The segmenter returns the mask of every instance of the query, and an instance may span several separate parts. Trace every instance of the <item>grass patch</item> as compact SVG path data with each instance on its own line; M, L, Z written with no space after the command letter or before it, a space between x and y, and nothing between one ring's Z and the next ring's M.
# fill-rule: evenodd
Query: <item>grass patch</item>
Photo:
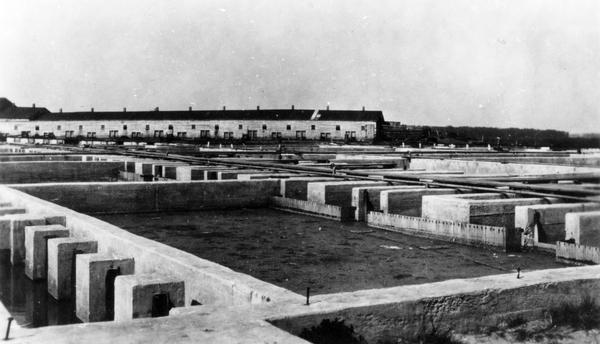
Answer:
M570 326L575 329L581 329L588 330L600 327L600 305L589 295L584 295L578 304L569 303L565 302L558 306L550 309L550 313L552 320L552 324L555 326Z
M336 318L334 320L324 319L318 326L314 326L309 329L305 328L302 330L299 336L303 339L315 344L367 344L363 337L355 333L353 326L345 324L343 320Z

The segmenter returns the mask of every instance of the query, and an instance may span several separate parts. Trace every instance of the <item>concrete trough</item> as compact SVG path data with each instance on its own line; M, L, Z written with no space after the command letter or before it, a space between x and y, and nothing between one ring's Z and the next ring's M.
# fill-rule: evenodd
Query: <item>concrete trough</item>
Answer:
M386 190L382 191L379 198L380 202L379 208L384 213L390 213L408 216L421 216L422 208L422 197L429 195L439 195L454 194L458 192L456 189L442 188L412 188L414 189Z
M76 255L84 253L97 253L97 241L85 240L74 238L54 238L48 240L48 267L47 271L48 291L54 298L58 300L67 299L71 297L73 293L73 282L75 278L75 263Z
M131 275L135 273L135 263L134 258L126 258L105 254L77 254L76 259L76 314L79 319L85 322L92 322L110 320L114 319L115 295L114 283L117 276L126 275Z
M38 226L25 226L25 273L31 280L45 279L47 275L47 260L48 256L47 245L48 247L47 240L54 238L68 237L70 233L68 229L62 225L42 225Z
M281 190L281 195L286 198L289 198L303 200L307 200L307 195L308 183L314 182L327 181L333 181L337 179L330 177L292 177L290 178L280 180Z
M114 320L118 322L121 321L126 321L137 318L142 318L166 316L172 307L183 307L185 304L185 288L184 281L172 278L162 275L128 275L116 277L115 281Z
M352 189L356 187L367 186L373 187L374 186L388 186L388 183L384 182L364 181L333 181L329 182L309 182L307 188L307 200L312 202L328 204L346 207L352 207Z
M355 221L365 221L365 220L369 211L380 211L380 196L382 192L390 190L415 190L422 189L417 186L409 185L396 185L394 186L391 185L387 186L377 186L369 187L371 186L356 187L352 189L352 201L351 205L355 208Z
M565 215L565 220L566 240L574 239L576 244L593 247L600 247L600 211L591 211L589 212L581 212L569 213Z
M11 264L16 265L20 265L24 263L25 255L25 227L27 226L46 225L46 220L43 216L28 214L19 214L17 215L10 215L6 216L9 224L9 247L11 251L10 258L11 256Z

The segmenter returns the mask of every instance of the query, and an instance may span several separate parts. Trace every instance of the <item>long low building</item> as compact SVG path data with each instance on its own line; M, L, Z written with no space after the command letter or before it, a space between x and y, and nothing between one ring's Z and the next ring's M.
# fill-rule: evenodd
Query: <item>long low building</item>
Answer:
M102 139L137 138L160 139L170 137L182 139L244 139L248 140L283 139L372 141L379 135L383 117L382 111L350 110L331 110L293 109L269 109L243 110L194 110L190 107L187 111L161 111L157 108L153 111L133 111L103 112L91 110L86 112L50 112L47 108L17 106L5 98L0 98L0 133L7 136Z

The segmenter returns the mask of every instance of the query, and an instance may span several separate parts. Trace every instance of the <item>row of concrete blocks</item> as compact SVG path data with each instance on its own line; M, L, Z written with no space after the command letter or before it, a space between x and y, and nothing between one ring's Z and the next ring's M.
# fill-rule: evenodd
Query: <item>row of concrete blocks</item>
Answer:
M154 274L147 275L143 274L135 275L135 258L99 253L97 241L72 237L70 231L66 227L66 218L62 216L39 216L26 213L25 208L0 216L0 249L11 249L10 258L13 265L25 264L25 274L31 279L36 280L47 279L48 291L55 299L60 300L71 298L75 295L76 314L82 321L87 322L110 320L121 321L138 318L168 315L170 308L183 306L185 301L184 281ZM16 209L5 203L0 203L0 212Z

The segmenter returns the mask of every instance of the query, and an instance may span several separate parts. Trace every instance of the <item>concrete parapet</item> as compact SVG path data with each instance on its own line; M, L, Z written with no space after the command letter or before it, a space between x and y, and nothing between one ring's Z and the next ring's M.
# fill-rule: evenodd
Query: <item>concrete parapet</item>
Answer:
M54 238L48 240L48 268L47 273L48 287L48 291L55 299L59 300L69 298L72 296L75 277L75 263L76 255L83 253L97 253L97 242L84 240L75 238Z
M286 198L290 198L302 200L307 200L307 195L308 183L312 182L325 181L332 181L336 178L326 177L291 177L293 178L283 179L280 180L281 190L281 196Z
M314 182L308 183L307 190L307 200L310 201L319 203L335 205L344 207L348 207L352 206L352 189L356 187L365 186L388 186L388 183L384 182L366 181L333 181L329 182Z
M600 247L600 211L587 212L569 213L565 215L565 222L566 240L574 239L576 244L595 247Z
M79 254L76 258L76 314L79 319L85 322L91 322L108 320L112 320L114 316L115 289L114 284L116 277L122 275L132 275L135 271L135 263L133 258L121 258L110 255L93 253L91 254Z
M355 209L355 221L364 221L369 211L380 211L380 194L387 190L415 190L422 189L422 187L410 185L390 186L377 186L369 187L371 186L356 187L352 189L352 197L351 204Z
M367 224L372 227L380 228L413 235L438 238L443 240L462 243L475 246L492 246L501 247L505 249L511 248L516 244L511 241L520 242L520 240L511 239L507 238L507 230L503 227L480 225L461 222L455 222L391 214L386 214L375 212L369 212L367 219Z
M596 203L565 203L563 204L546 204L523 206L519 206L515 207L515 228L526 228L530 225L534 227L534 244L540 242L539 233L543 230L542 240L541 242L553 244L557 241L565 239L566 235L565 228L565 214L573 212L583 212L587 211L600 210L600 204Z
M600 264L600 247L594 247L575 244L563 242L557 242L556 247L556 257L557 261L562 261L567 263L584 264Z
M435 195L454 194L458 192L456 189L436 188L416 188L418 189L398 190L390 190L382 191L380 195L380 210L384 213L391 213L409 216L421 217L422 203L423 196L430 195Z
M29 278L34 280L39 279L45 279L47 275L47 259L48 255L47 246L47 240L52 238L67 237L69 236L69 230L62 225L42 225L38 226L25 226L25 273Z
M181 307L185 305L185 286L183 280L173 279L165 276L153 275L129 275L125 276L118 276L115 280L114 321L125 321L137 318L157 317L168 315L169 311L172 307Z
M272 207L278 209L303 213L306 213L323 217L335 219L341 221L348 221L353 219L354 213L354 207L343 207L308 201L279 197L272 197Z

